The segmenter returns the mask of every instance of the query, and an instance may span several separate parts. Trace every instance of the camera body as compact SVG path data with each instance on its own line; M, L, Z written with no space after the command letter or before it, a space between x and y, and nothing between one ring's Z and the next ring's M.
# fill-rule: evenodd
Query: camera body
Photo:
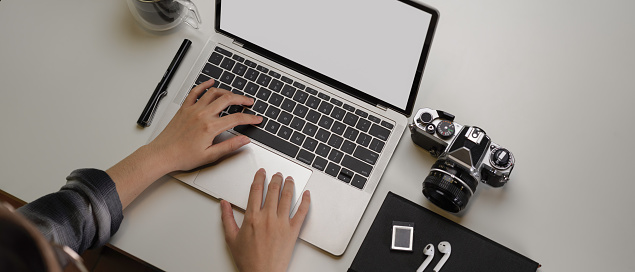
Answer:
M430 173L423 182L423 194L436 205L450 212L458 212L464 209L469 199L474 193L479 181L494 187L500 187L506 184L513 169L515 162L513 154L505 148L493 142L483 129L475 126L467 126L454 122L454 115L438 110L425 108L418 110L409 126L413 142L428 151L438 159L432 167Z

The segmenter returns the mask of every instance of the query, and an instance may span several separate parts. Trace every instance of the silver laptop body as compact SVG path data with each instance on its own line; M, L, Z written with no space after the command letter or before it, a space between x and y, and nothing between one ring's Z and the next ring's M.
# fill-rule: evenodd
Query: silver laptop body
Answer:
M231 71L239 63L269 76L273 80L282 81L282 86L270 87L272 95L284 87L304 90L312 101L321 98L319 105L329 103L334 106L328 112L314 104L307 109L317 111L334 120L329 124L321 123L322 119L314 123L315 128L325 130L336 141L328 142L332 138L318 140L315 132L305 135L302 143L297 144L297 153L277 150L267 138L282 132L277 127L249 128L272 131L265 138L259 137L236 152L211 165L192 171L172 174L175 178L218 199L225 199L241 209L246 208L250 184L257 169L265 168L269 177L277 172L293 177L297 186L292 216L296 211L303 190L311 190L311 206L299 238L331 254L339 256L343 254L360 220L406 127L412 110L439 15L434 9L414 1L390 0L356 1L344 0L314 1L287 1L283 0L261 1L216 0L216 33L209 39L174 100L170 102L151 139L155 138L170 121L193 86L207 78L213 56L222 55L226 68L223 73ZM250 21L248 14L259 11L269 15L252 19L256 26L268 23L260 20L273 17L270 8L283 8L285 14L292 13L295 17L277 22L279 26L287 22L294 27L303 27L298 18L317 12L324 18L351 15L339 22L335 19L335 26L355 22L358 15L379 20L390 21L397 17L406 17L398 12L424 17L422 25L403 25L403 29L392 29L397 32L418 33L419 43L413 48L419 48L416 54L404 57L415 58L416 69L409 71L407 89L402 91L406 96L407 103L401 106L370 96L365 92L312 69L318 65L299 63L297 57L288 60L284 50L271 51L269 47L233 33L225 26L237 21L235 17L240 14L242 20ZM361 127L357 136L331 131L335 122L345 123L333 110L346 108L345 114L361 113L353 127ZM247 93L244 86L235 82L236 78L243 78L244 82L256 84L261 88L270 88L240 75L240 71L233 80L215 78L227 89L262 100L259 92L253 95ZM385 51L371 51L366 55L372 59L374 54L395 54L398 58L400 45L393 48L383 46L404 42L399 40L381 40L387 36L378 31L375 37ZM385 78L370 77L366 79L382 86L389 96L394 94L391 86L398 85ZM314 52L326 46L317 47L307 46L307 50L318 59L329 58L329 52ZM284 31L278 32L267 31L272 40L284 35L293 39L306 33L296 35ZM355 143L355 150L335 152L337 144ZM336 155L329 153L306 158L308 152L312 154L325 145ZM232 130L222 134L213 141L221 141L238 133ZM322 37L329 45L341 42L335 35ZM298 105L308 103L302 99L282 95L283 99L294 101ZM336 67L349 65L345 59L329 60ZM364 49L364 44L348 45L342 47ZM385 62L375 64L378 69L393 69L384 66ZM276 104L276 111L290 113L282 109L283 105ZM226 59L234 60L233 67L228 67ZM258 113L270 121L275 119L266 117L269 112ZM333 167L329 171L320 163ZM304 127L292 132L303 133ZM285 122L280 120L280 127L285 127ZM392 13L385 6L396 9ZM358 139L363 133L367 139ZM332 28L324 31L332 34ZM366 30L358 29L363 35ZM305 121L305 127L312 121ZM306 143L310 139L316 143Z

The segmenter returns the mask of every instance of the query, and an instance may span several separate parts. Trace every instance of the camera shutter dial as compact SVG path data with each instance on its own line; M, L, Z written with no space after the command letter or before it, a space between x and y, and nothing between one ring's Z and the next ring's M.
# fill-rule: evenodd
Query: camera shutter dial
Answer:
M504 148L497 148L492 151L490 160L493 165L494 166L500 169L506 169L512 165L513 163L513 156L510 151Z
M441 138L447 138L452 137L455 133L455 127L453 123L453 122L447 120L443 120L437 124L437 132Z

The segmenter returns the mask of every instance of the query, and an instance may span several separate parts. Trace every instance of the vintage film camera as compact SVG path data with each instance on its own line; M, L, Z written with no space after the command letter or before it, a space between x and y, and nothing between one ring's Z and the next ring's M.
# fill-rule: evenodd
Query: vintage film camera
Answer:
M454 115L442 111L424 108L418 111L413 119L413 123L409 125L413 142L429 151L433 156L438 158L431 168L429 175L424 179L422 192L431 202L445 210L455 213L464 209L476 189L479 180L493 187L501 187L508 181L515 162L513 154L505 148L491 141L490 137L486 135L485 131L475 126L466 126L453 122Z

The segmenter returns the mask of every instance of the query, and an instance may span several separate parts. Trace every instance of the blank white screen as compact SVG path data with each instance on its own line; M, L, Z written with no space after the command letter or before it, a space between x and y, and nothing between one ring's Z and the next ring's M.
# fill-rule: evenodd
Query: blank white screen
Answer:
M432 15L395 0L319 0L315 1L297 0L226 0L221 2L221 29L268 50L341 82L395 106L405 110Z

